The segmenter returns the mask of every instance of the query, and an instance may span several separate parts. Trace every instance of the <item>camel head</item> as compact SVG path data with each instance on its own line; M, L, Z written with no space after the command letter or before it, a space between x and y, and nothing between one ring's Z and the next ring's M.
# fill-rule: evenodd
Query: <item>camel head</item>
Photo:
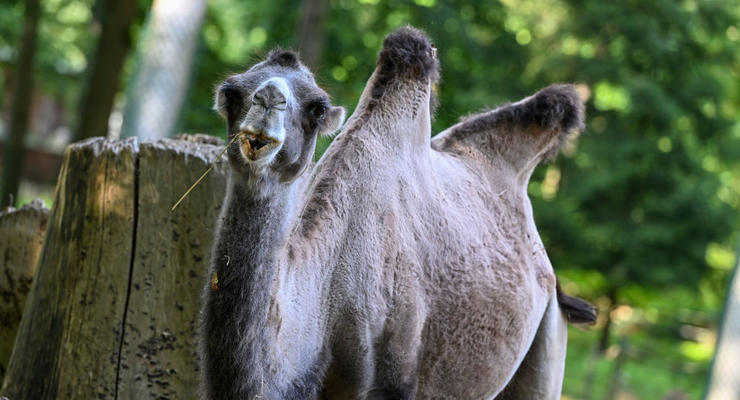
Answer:
M289 183L302 173L311 162L314 153L317 135L331 134L339 128L343 121L345 112L342 107L332 106L328 94L318 87L311 72L300 61L294 52L276 49L270 52L266 60L255 65L243 73L234 75L225 80L217 89L215 108L227 121L229 139L239 136L228 149L228 156L233 169L250 182L263 182L269 180Z

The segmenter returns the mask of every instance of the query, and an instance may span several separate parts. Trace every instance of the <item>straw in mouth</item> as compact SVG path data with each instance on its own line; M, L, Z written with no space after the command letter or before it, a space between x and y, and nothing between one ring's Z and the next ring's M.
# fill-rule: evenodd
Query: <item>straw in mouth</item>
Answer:
M214 165L213 164L203 172L203 173L190 187L179 199L171 208L172 213L179 205L190 193L206 176L213 169ZM230 146L239 138L245 134L240 133L235 135L231 140L222 150L216 158L216 160L220 159Z

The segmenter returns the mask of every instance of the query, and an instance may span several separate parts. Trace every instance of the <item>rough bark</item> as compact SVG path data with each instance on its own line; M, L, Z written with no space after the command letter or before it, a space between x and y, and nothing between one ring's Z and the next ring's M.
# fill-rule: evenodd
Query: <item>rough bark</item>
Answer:
M198 329L201 290L205 283L215 227L224 195L228 169L225 162L218 164L205 180L171 213L170 208L184 192L216 158L221 147L165 139L152 143L142 143L139 155L139 218L132 276L132 288L127 315L125 333L121 355L119 399L172 399L196 397L199 376L198 347Z
M45 246L42 251L36 276L26 306L1 393L12 399L110 398L114 391L117 356L121 332L121 321L124 313L131 253L134 201L135 141L112 143L98 138L68 147L58 183Z
M57 188L47 236L8 370L0 395L13 399L83 399L194 398L198 385L197 335L201 288L205 281L215 222L223 199L227 168L221 160L206 180L198 186L174 213L169 211L173 203L217 156L221 147L200 142L165 139L157 142L137 144L137 140L114 141L96 138L68 147Z
M315 69L319 67L322 59L326 38L325 30L327 17L329 13L329 0L303 0L301 7L301 16L299 26L299 51L302 61L308 65L311 69Z
M13 196L17 196L22 168L25 138L28 128L33 82L34 56L37 37L37 29L40 12L39 0L26 0L24 30L21 39L19 56L15 71L15 84L13 102L11 108L9 138L3 155L4 159L2 173L3 178L0 182L0 207L7 205L14 206L9 202Z
M103 0L102 6L102 28L95 53L92 59L90 71L80 102L75 140L80 140L97 136L106 136L108 131L108 122L119 86L120 76L126 57L131 47L130 29L137 9L137 0Z
M49 215L49 211L40 200L36 200L19 209L11 209L0 213L0 382L4 376L11 353L23 310L26 298L31 286L46 230Z

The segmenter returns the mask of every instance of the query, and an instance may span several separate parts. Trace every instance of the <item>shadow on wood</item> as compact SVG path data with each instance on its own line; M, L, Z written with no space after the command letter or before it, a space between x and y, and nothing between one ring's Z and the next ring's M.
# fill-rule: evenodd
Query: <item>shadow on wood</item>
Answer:
M225 160L216 160L220 146L205 143L197 138L188 141L168 139L138 144L135 138L119 141L96 138L68 146L58 182L46 240L5 379L0 393L12 399L194 398L198 383L197 337L200 296L210 256L214 226L224 197L227 168ZM169 208L211 162L219 161L207 180L197 187L174 213Z

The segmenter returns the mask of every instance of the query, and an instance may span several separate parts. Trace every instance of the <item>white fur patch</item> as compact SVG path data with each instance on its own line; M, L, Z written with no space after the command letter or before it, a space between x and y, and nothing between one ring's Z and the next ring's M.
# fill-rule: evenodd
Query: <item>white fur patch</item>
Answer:
M263 108L252 108L239 126L240 130L258 133L263 133L278 142L265 147L263 154L255 162L245 155L245 159L251 162L265 165L271 163L274 158L282 146L286 138L286 132L284 121L287 116L287 107L293 107L296 101L286 80L280 77L274 77L263 81L254 92L255 94L269 85L273 86L279 90L286 100L286 109L281 109L274 107L267 110ZM265 122L264 129L259 129L254 126L255 122Z
M282 94L285 97L287 105L292 106L295 104L295 99L293 96L289 86L287 82L284 78L280 77L273 77L263 82L255 91L255 93L258 92L265 87L271 84L277 88Z

